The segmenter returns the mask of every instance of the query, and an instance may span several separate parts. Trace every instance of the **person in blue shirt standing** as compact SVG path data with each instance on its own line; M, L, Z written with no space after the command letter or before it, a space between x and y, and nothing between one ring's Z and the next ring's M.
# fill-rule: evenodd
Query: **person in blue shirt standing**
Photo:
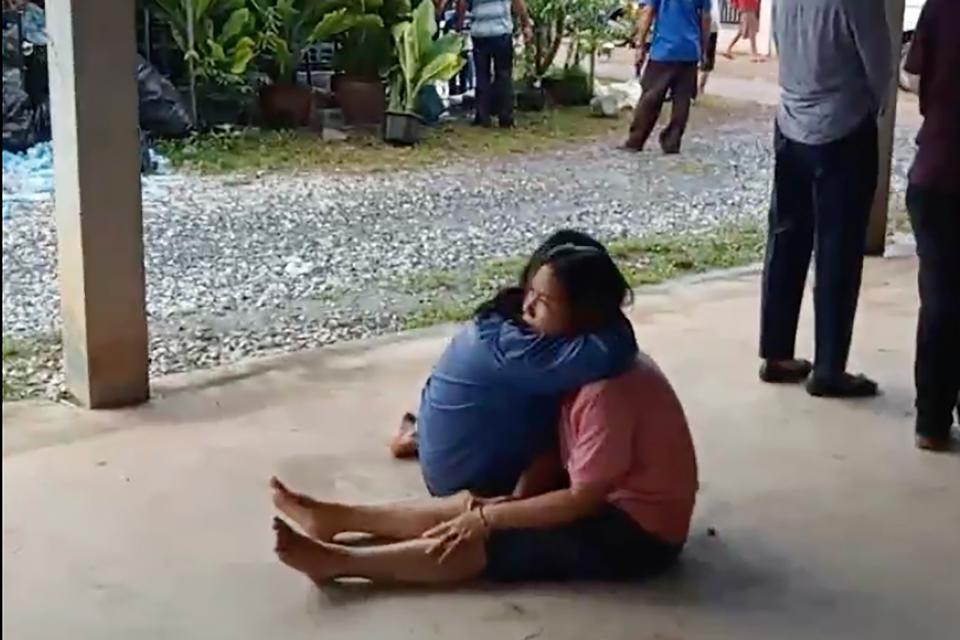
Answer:
M636 151L643 149L658 119L668 92L673 96L670 121L660 134L660 146L665 154L679 154L683 134L689 117L690 106L697 93L697 70L710 35L710 9L712 0L643 0L643 6L640 13L636 44L637 68L642 67L647 54L644 44L653 24L653 36L647 63L641 81L643 91L635 111L625 148Z
M480 496L512 495L520 477L538 455L554 446L562 397L588 383L618 375L634 364L638 351L633 331L620 308L630 297L631 289L602 244L580 232L562 231L553 235L535 252L520 279L521 287L507 288L479 308L474 318L459 330L435 366L422 392L415 436L406 455L418 454L425 483L432 496L445 496L466 490Z

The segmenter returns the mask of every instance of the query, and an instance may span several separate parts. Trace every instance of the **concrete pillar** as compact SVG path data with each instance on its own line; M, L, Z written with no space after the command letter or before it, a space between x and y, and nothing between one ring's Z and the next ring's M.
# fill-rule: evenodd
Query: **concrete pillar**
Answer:
M758 53L765 56L770 55L774 53L774 47L772 25L772 11L773 5L776 0L761 0L759 19L759 28L757 42Z
M68 390L80 404L90 408L118 407L147 401L149 395L139 151L134 4L131 0L46 0L55 179L55 198L65 371Z
M896 118L898 87L896 76L900 58L905 0L884 0L893 53L892 60L891 79L886 108L878 121L879 137L879 172L877 189L871 211L867 235L866 254L880 256L885 253L894 131Z

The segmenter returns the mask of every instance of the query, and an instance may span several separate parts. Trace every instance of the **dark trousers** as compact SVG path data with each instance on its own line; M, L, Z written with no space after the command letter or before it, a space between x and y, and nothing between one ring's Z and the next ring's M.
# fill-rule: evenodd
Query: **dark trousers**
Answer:
M660 134L660 146L665 153L679 153L682 137L688 122L691 102L696 95L697 87L697 62L661 62L650 60L647 64L641 81L642 95L636 107L626 146L638 150L643 149L660 115L663 104L669 91L672 96L671 116L667 125Z
M513 124L513 115L514 97L512 76L513 72L513 42L512 35L492 37L477 37L473 39L475 71L476 75L476 120L481 124L489 124L494 113L498 116L500 124L506 126Z
M907 204L916 240L919 259L919 285L920 303L915 368L917 421L916 434L939 439L948 438L960 392L960 196L912 184L907 190Z
M878 144L876 123L870 118L845 138L821 145L805 145L787 138L776 127L774 184L769 215L769 226L762 286L760 356L765 359L784 360L794 357L797 326L811 254L815 250L815 375L826 379L845 372L849 352L861 281L866 232L878 171Z

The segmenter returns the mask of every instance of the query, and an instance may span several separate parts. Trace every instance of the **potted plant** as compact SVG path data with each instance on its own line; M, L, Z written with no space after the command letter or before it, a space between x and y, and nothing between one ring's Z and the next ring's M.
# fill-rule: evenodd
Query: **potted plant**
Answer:
M296 84L296 71L307 48L318 42L329 39L341 33L351 25L346 11L329 0L245 0L252 6L258 22L257 27L260 32L259 51L263 53L261 63L270 82L260 88L260 107L263 118L269 125L281 127L301 127L309 123L313 100L311 87Z
M189 86L189 100L194 121L208 124L219 124L225 121L232 122L240 119L246 97L252 92L249 69L256 54L256 42L252 36L254 29L253 17L244 0L151 0L149 7L168 24L173 40L182 53L186 64Z
M330 0L344 8L352 23L339 37L333 64L338 74L334 77L334 90L337 102L343 112L344 119L348 124L361 125L381 124L383 120L386 100L384 78L393 61L393 50L391 42L391 29L397 24L410 19L411 9L410 0Z
M462 54L463 40L456 34L449 34L436 38L437 26L433 1L422 0L413 12L412 20L395 25L392 31L397 62L390 75L390 100L384 123L384 139L392 144L411 145L420 141L422 136L422 121L416 110L418 97L422 89L432 83L449 81L463 66Z

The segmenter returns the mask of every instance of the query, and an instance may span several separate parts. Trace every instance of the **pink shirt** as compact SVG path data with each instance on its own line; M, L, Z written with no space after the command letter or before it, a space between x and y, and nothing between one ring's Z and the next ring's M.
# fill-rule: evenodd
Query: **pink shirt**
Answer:
M610 487L609 502L631 516L644 530L670 543L683 543L687 538L698 485L696 456L683 409L669 382L649 356L641 353L634 368L619 377L590 384L568 397L562 408L560 434L561 456L573 488L601 485Z

